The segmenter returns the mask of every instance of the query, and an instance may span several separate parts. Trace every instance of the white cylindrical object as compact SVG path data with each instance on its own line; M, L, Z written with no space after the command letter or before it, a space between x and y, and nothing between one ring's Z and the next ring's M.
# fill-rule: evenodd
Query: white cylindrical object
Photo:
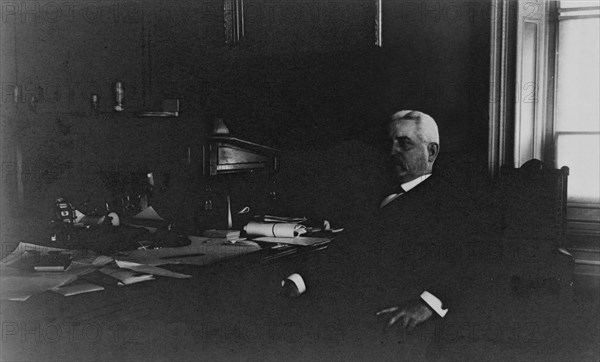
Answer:
M273 237L295 237L302 234L306 233L306 228L302 225L290 223L260 223L251 221L244 227L244 229L248 235L270 236Z

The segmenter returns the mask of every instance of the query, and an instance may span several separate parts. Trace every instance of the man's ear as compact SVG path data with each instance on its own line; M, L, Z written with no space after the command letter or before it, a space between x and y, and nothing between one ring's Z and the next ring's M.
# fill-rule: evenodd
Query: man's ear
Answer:
M430 142L427 147L428 151L428 161L430 162L434 162L437 157L439 153L439 144L434 142Z

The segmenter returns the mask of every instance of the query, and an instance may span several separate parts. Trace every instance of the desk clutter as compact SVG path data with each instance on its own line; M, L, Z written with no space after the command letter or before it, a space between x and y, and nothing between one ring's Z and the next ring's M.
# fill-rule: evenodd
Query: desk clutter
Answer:
M203 232L201 236L189 235L173 222L164 218L150 205L132 217L120 217L115 211L102 215L86 215L61 198L57 200L55 218L49 222L49 237L38 244L22 242L8 255L0 261L0 280L3 288L1 299L17 301L24 301L38 293L49 291L68 296L101 291L110 285L120 287L153 280L157 277L191 278L190 275L174 272L159 266L174 264L185 264L202 266L255 253L262 252L257 258L248 259L249 264L257 261L261 263L311 250L322 250L342 229L332 230L327 221L312 221L302 217L256 216L240 230L227 230L210 229ZM105 276L90 279L103 281L99 283L90 282L88 276L98 274Z

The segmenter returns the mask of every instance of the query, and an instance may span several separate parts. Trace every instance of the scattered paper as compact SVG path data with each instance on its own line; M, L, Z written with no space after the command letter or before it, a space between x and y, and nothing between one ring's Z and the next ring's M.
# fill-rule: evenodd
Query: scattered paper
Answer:
M154 280L154 276L150 274L141 274L130 270L122 269L117 267L113 267L107 266L99 269L99 271L116 279L119 280L118 285L127 285L150 280Z
M0 266L4 267L19 263L25 258L27 254L32 252L41 255L46 255L51 253L49 252L59 252L67 254L72 254L76 251L71 250L52 247L38 245L24 242L20 242L14 250L8 255L0 261Z
M2 288L1 297L2 299L18 301L24 301L33 295L62 286L75 280L79 275L75 273L67 271L58 273L54 272L42 272L26 271L6 268L2 270L0 279Z
M21 270L45 272L61 272L66 270L70 266L72 254L68 252L64 253L60 251L50 251L47 253L43 253L38 250L24 250L17 259L11 260L10 267L11 267Z
M0 262L0 283L2 287L2 291L0 294L1 299L23 301L35 294L60 287L73 281L80 276L91 272L95 270L106 262L113 259L104 256L100 256L88 250L73 250L50 247L21 242L11 253ZM72 259L71 264L66 270L59 272L38 272L31 270L19 268L22 260L27 258L27 254L35 253L43 256L52 252L57 252L70 255Z
M165 269L154 266L137 263L129 261L121 260L114 260L120 268L129 269L141 273L146 273L160 276L176 278L191 278L191 275L173 272Z
M52 289L52 291L63 295L64 296L69 296L91 292L104 290L104 287L89 283L77 283L79 284L74 284L63 286L56 288Z

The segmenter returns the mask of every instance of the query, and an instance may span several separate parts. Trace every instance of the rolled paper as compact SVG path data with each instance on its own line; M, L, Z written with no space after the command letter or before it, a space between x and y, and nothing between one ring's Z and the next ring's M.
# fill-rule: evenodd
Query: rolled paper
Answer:
M295 237L300 235L306 233L306 227L302 225L291 223L261 223L250 221L244 228L244 229L248 235L266 236L279 237Z

